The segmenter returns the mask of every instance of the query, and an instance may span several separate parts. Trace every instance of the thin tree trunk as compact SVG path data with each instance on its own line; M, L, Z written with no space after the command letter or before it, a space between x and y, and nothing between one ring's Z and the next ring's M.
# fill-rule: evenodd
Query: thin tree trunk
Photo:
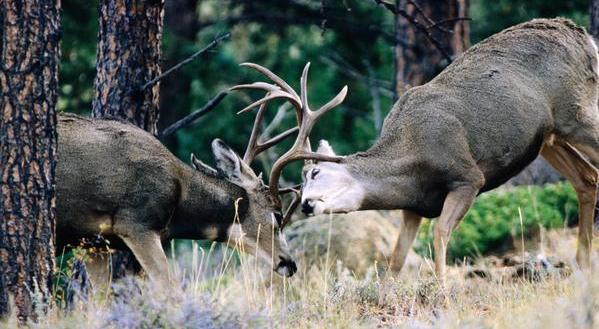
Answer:
M161 73L160 62L161 54L163 7L163 0L101 0L99 4L99 23L97 61L97 70L95 82L95 97L93 103L93 117L111 117L121 119L132 123L154 134L158 133L156 127L159 111L159 83L142 90L141 86Z
M590 20L590 31L589 31L593 37L597 40L599 40L599 0L590 0L589 4Z
M427 39L425 35L406 19L400 15L396 15L396 36L401 42L396 42L394 51L396 67L394 82L395 87L394 92L399 96L411 87L421 85L429 81L434 77L450 63L444 59L443 54ZM468 12L468 0L416 0L417 8L407 0L396 0L396 6L405 9L408 14L414 16L417 20L425 25L431 25L426 19L427 16L434 23L439 23L459 17L466 17ZM444 50L453 57L466 50L469 46L470 41L469 34L469 21L460 20L451 23L441 24L442 29L432 29L433 37L440 42ZM422 10L424 16L419 12L418 7Z
M2 176L0 202L0 317L8 315L11 299L16 307L16 313L20 321L35 320L38 312L45 312L51 300L51 287L54 264L55 198L56 110L60 31L59 22L60 2L55 0L41 0L19 1L0 1L0 172Z
M596 42L599 42L599 0L590 0L589 10L590 12L590 33L594 38ZM599 231L599 192L597 195L597 200L595 212L595 226Z
M160 0L99 0L99 29L98 33L97 70L95 82L95 97L93 101L92 116L115 118L129 122L156 135L159 112L159 83L142 90L141 86L161 73L160 65L163 22L163 10L164 2ZM137 272L141 268L131 252L114 252L112 262L112 278L122 277L128 271Z

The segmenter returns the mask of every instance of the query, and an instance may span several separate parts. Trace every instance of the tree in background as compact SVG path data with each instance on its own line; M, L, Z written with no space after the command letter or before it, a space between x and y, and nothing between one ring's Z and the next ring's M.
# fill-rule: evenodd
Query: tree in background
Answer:
M598 40L599 40L599 0L591 0L589 1L590 23L590 27L589 31L594 38Z
M156 135L159 109L159 83L143 86L149 81L159 75L161 71L160 65L161 55L163 7L163 1L159 0L146 1L142 0L101 0L99 4L99 28L96 66L95 93L92 112L94 117L109 117L118 118L129 122Z
M0 6L0 66L0 170L2 177L0 200L0 317L9 314L10 301L14 301L17 316L21 322L36 318L37 312L44 312L51 301L51 285L54 266L55 192L56 113L60 28L59 24L60 2L53 0L38 0L34 1L1 1Z
M395 65L394 90L396 97L411 87L421 85L431 80L451 62L455 57L465 51L470 45L470 34L469 21L461 18L466 18L468 14L468 0L421 0L417 1L409 0L396 0L395 8L405 11L408 17L395 12L395 32L396 40L394 48L394 61Z
M350 88L348 96L340 110L323 117L321 124L314 127L313 140L328 138L339 153L350 153L368 148L377 136L381 121L393 104L394 56L392 49L396 41L394 15L377 5L375 0L355 0L333 1L307 0L298 1L264 0L259 1L243 0L198 0L196 9L178 4L187 0L174 0L166 3L166 12L172 7L175 16L170 25L169 11L165 13L164 59L168 63L173 63L205 45L222 32L231 31L231 39L216 52L205 53L202 58L184 67L162 84L161 126L165 127L173 120L168 117L176 112L176 117L183 117L229 86L248 80L253 73L240 69L238 63L248 61L261 63L273 69L277 74L295 81L306 61L312 61L310 91L312 101L316 104L323 102L346 83ZM64 2L64 20L63 64L61 68L60 109L71 112L84 113L89 111L94 92L91 87L94 74L96 39L88 37L96 32L96 9L84 0L69 0ZM468 12L471 41L475 43L509 26L537 17L563 16L587 26L589 21L588 0L557 1L535 0L522 1L518 0L468 0ZM235 112L246 105L249 95L235 93L224 100L214 112L201 119L195 127L179 130L174 136L175 142L166 141L172 151L186 161L191 151L205 161L211 162L210 141L217 136L239 151L251 128L243 118L236 117ZM193 38L181 37L177 26L194 17L195 21L184 34ZM287 177L298 179L299 166L289 168ZM455 31L454 22L446 22L442 27ZM171 83L181 80L182 89L171 88ZM281 130L293 124L293 120L283 121ZM279 153L289 145L283 144L274 151ZM373 115L375 107L381 109L378 116ZM384 0L393 4L396 0ZM419 22L427 23L419 17Z
M153 134L157 134L157 123L159 115L159 83L149 85L145 84L162 73L160 65L163 21L163 1L159 0L148 1L142 0L101 0L99 4L99 19L98 42L96 63L95 94L93 101L92 117L116 118L129 122ZM138 271L140 267L131 252L118 252L112 254L112 277L120 277L128 270Z

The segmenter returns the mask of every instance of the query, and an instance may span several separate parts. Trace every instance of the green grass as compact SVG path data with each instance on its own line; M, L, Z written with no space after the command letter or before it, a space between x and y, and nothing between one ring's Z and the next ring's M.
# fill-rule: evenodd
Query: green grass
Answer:
M468 255L488 252L491 240L506 235L519 236L522 227L525 238L534 227L540 225L556 229L540 232L543 241L533 249L542 251L542 256L565 261L569 269L565 271L547 270L535 283L512 277L513 269L494 263L492 258L476 257L474 265L450 265L446 286L440 286L434 276L430 259L423 260L419 266L405 269L400 275L386 276L382 267L373 260L363 275L355 275L339 260L329 256L329 251L318 260L298 256L299 271L294 277L288 279L277 276L265 264L254 257L214 245L201 247L198 243L186 243L176 247L171 260L171 268L177 283L167 287L157 287L139 278L129 278L116 284L111 295L97 290L86 300L77 300L70 311L57 305L37 323L31 324L31 328L307 328L597 328L599 323L599 276L576 271L573 264L576 242L576 229L562 228L565 219L576 217L571 188L562 183L544 188L526 188L490 193L482 196L452 239L452 253L462 252L459 248L475 243L479 244ZM594 274L599 270L599 244L596 238L593 254ZM489 278L467 278L473 268L491 273ZM420 249L425 242L430 230L425 226L421 231ZM8 322L0 323L0 328L14 328L16 321L11 317ZM537 255L522 252L524 256L535 259ZM550 204L559 205L551 210Z
M452 235L448 248L448 258L454 260L461 260L465 258L474 258L492 253L500 253L512 248L512 241L519 241L523 232L525 239L537 234L541 227L545 229L552 229L564 227L568 223L577 220L578 212L576 195L570 184L564 183L557 183L544 186L524 186L497 190L480 195ZM432 248L432 229L434 221L426 220L419 231L418 240L416 251L423 256L429 256Z

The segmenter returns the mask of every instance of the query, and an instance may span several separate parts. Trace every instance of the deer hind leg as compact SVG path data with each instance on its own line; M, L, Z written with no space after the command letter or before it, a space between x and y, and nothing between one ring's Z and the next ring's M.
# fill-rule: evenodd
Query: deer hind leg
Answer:
M597 170L580 152L567 142L561 139L556 139L553 143L549 143L544 144L540 154L572 184L577 194L579 205L579 224L578 245L576 258L578 263L581 268L590 268L590 254L592 242L593 219L599 173Z
M584 108L579 108L574 117L569 119L576 124L574 125L568 125L570 129L561 136L564 136L561 140L565 140L586 156L595 167L599 167L599 109L596 102Z
M469 185L459 187L448 193L444 203L441 215L437 221L434 230L434 239L435 267L437 278L443 283L445 280L447 245L451 234L473 203L475 199L480 187L476 187Z
M400 226L400 230L398 238L391 256L390 265L390 271L398 273L404 265L408 253L412 245L419 227L421 223L422 217L412 212L403 209L402 214L402 220Z

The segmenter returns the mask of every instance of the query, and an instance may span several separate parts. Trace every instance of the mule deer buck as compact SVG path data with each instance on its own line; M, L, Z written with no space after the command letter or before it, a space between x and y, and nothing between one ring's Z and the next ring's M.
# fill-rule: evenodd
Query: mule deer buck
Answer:
M129 247L151 279L163 283L168 282L168 263L161 244L171 239L208 239L240 246L245 252L257 254L271 263L275 271L284 276L292 276L296 271L296 265L289 255L281 227L299 202L299 197L292 203L284 216L281 212L282 204L279 193L278 179L271 179L269 190L250 167L250 163L260 153L296 132L297 128L290 129L262 143L258 141L263 110L256 117L249 144L242 160L231 148L218 139L213 141L212 148L216 162L216 170L191 156L195 170L184 164L171 153L152 135L134 126L113 120L84 118L76 115L60 114L58 124L57 203L57 250L71 244L77 244L80 239L100 234L110 239L110 246L117 249Z
M400 271L423 217L438 217L434 232L434 249L436 273L439 279L444 280L447 244L451 234L479 194L499 186L520 171L540 154L574 186L579 202L579 232L576 258L580 267L589 268L594 206L598 182L599 147L598 68L597 46L584 29L565 19L537 19L507 29L473 46L427 84L409 89L395 105L385 120L380 137L369 150L338 158L325 140L321 142L317 152L331 160L305 165L302 195L302 209L306 214L339 213L370 209L403 209L403 219L399 236L391 260L390 269Z

